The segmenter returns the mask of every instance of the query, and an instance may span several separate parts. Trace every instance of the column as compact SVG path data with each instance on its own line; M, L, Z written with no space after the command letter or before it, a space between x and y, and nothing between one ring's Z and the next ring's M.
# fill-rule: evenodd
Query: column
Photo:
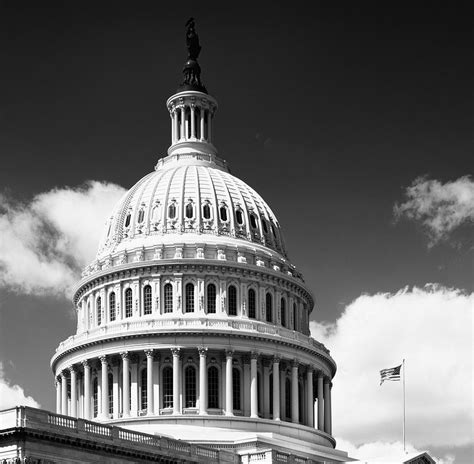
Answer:
M202 106L200 113L200 140L203 141L204 141L205 137L205 115L206 111Z
M71 392L71 402L70 415L73 417L77 417L77 381L76 370L74 366L69 367L70 372Z
M123 408L122 417L130 417L130 371L129 373L130 365L129 352L121 352L122 362L122 387L123 397L122 402Z
M212 120L211 113L211 109L209 109L209 110L207 113L207 126L208 130L207 137L208 142L211 143L211 118Z
M179 386L180 382L180 370L179 372L180 365L179 361L180 355L180 348L172 348L171 350L173 357L173 414L179 414L181 413L179 397L180 390Z
M273 360L273 420L280 421L280 379L279 366L280 360L278 357L274 357Z
M145 353L147 361L147 387L146 385L147 391L147 415L154 415L153 380L153 350L146 350ZM143 384L142 387L143 389Z
M83 364L84 374L83 378L84 384L84 412L83 416L85 420L90 420L90 405L91 401L90 390L90 378L91 370L90 365L88 360L85 360L81 363Z
M280 415L282 420L285 420L288 414L286 410L286 369L285 365L282 365L280 371Z
M185 129L185 109L183 105L180 109L181 115L181 119L180 136L180 140L186 140Z
M208 394L207 371L207 347L198 347L200 363L199 361L199 415L207 415L208 401Z
M131 366L130 365L131 374L131 385L130 396L131 402L130 413L132 417L138 417L138 355L134 354L130 356Z
M317 427L319 431L324 431L324 413L323 390L323 384L324 378L322 372L319 372L317 379L317 406L318 420Z
M66 415L68 414L68 405L67 384L67 379L64 371L62 371L60 375L61 377L61 414Z
M250 414L250 358L247 354L243 358L243 392L244 392L243 396L244 416L249 418Z
M109 418L109 408L108 385L108 364L106 356L101 356L99 357L101 364L101 391L102 397L101 412L101 416L104 420Z
M270 418L270 362L266 359L262 361L263 367L263 412L264 418Z
M195 125L195 106L193 105L191 105L190 113L191 123L191 137L192 139L196 138Z
M154 354L154 379L153 384L154 406L154 414L159 416L161 407L160 402L160 358L159 354Z
M119 402L120 404L119 397L119 362L117 358L114 358L112 365L112 372L113 384L112 388L113 406L113 418L115 419L119 418Z
M307 395L307 425L310 427L314 427L314 405L313 382L313 368L309 365L307 372L307 385L306 389Z
M324 383L324 405L325 403L324 414L325 427L324 431L329 434L333 433L332 432L331 415L331 382L329 378L325 378Z
M299 423L299 401L298 392L299 394L298 387L298 363L295 359L292 363L292 406L291 404L292 410L292 423Z
M61 414L61 382L59 377L56 377L55 381L56 395L56 412L57 414Z
M233 416L233 380L232 376L233 372L232 373L233 367L232 363L233 361L233 350L226 350L226 402L225 415L229 416Z
M254 352L251 353L250 368L251 366L250 373L250 401L251 399L250 406L250 412L251 410L250 417L253 418L258 418L258 399L257 376L257 364L258 354Z
M174 138L173 143L176 143L179 139L179 135L178 118L177 109L175 109L173 113L173 122L174 134Z

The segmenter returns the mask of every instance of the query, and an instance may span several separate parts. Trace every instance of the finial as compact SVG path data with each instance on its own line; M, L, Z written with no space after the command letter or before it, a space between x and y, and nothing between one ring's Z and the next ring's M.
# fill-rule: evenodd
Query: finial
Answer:
M194 18L191 17L186 23L186 44L188 51L188 57L183 69L184 80L178 89L178 92L188 90L193 90L207 93L207 90L201 82L200 77L201 70L199 65L197 59L201 50L201 47L199 43L199 37L195 29L195 23Z

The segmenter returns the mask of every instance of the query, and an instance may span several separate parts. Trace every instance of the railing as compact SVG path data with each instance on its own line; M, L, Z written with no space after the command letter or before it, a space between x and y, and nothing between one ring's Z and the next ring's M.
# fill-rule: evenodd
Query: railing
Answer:
M269 325L263 322L258 321L231 319L224 319L197 317L170 318L166 318L129 321L125 320L109 323L109 325L94 329L72 336L60 343L56 351L58 353L83 343L90 342L109 336L120 334L124 334L129 335L133 333L164 332L171 330L192 330L198 329L201 331L243 331L275 336L292 341L297 341L301 344L309 346L329 355L329 351L324 345L310 337L301 333L287 328Z
M157 435L152 435L108 425L61 415L38 409L22 406L0 412L0 429L5 429L19 427L27 427L35 430L50 431L67 435L72 435L76 438L82 438L86 439L92 435L101 437L101 442L105 441L111 443L120 441L123 446L125 441L128 445L136 445L138 449L146 452L169 451L183 455L195 462L235 463L237 458L231 453L227 451L210 449L178 440Z

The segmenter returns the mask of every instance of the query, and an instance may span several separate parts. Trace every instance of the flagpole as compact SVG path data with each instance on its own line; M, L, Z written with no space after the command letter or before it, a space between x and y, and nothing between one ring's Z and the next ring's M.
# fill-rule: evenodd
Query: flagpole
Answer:
M403 359L403 447L405 455L406 453L406 430L405 426L406 416L405 392L405 359Z

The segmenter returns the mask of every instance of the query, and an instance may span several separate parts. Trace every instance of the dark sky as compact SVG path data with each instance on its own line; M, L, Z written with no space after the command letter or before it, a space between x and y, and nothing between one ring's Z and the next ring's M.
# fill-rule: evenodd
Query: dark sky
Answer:
M229 162L232 173L247 182L267 200L282 224L290 257L304 274L316 297L317 309L312 318L335 320L345 306L363 292L396 291L404 286L436 282L464 289L471 285L471 254L445 243L428 250L426 238L414 223L393 223L392 205L403 200L403 190L420 174L445 182L472 173L472 24L466 8L434 2L386 3L349 2L327 5L322 2L286 2L285 8L273 2L96 2L32 3L0 1L0 189L21 200L59 186L76 186L89 179L106 180L128 188L148 173L170 144L170 120L164 102L178 87L185 58L184 25L189 16L195 16L202 48L200 59L203 82L220 104L213 135L221 156ZM75 324L67 313L69 302L17 296L2 290L1 301L23 321L48 341L48 348L32 355L38 362L32 367L42 386L34 396L46 407L53 407L52 375L44 367L58 342L73 333ZM1 344L5 358L20 364L27 356L11 344ZM16 380L28 384L28 374L16 372ZM4 318L2 331L14 332Z

